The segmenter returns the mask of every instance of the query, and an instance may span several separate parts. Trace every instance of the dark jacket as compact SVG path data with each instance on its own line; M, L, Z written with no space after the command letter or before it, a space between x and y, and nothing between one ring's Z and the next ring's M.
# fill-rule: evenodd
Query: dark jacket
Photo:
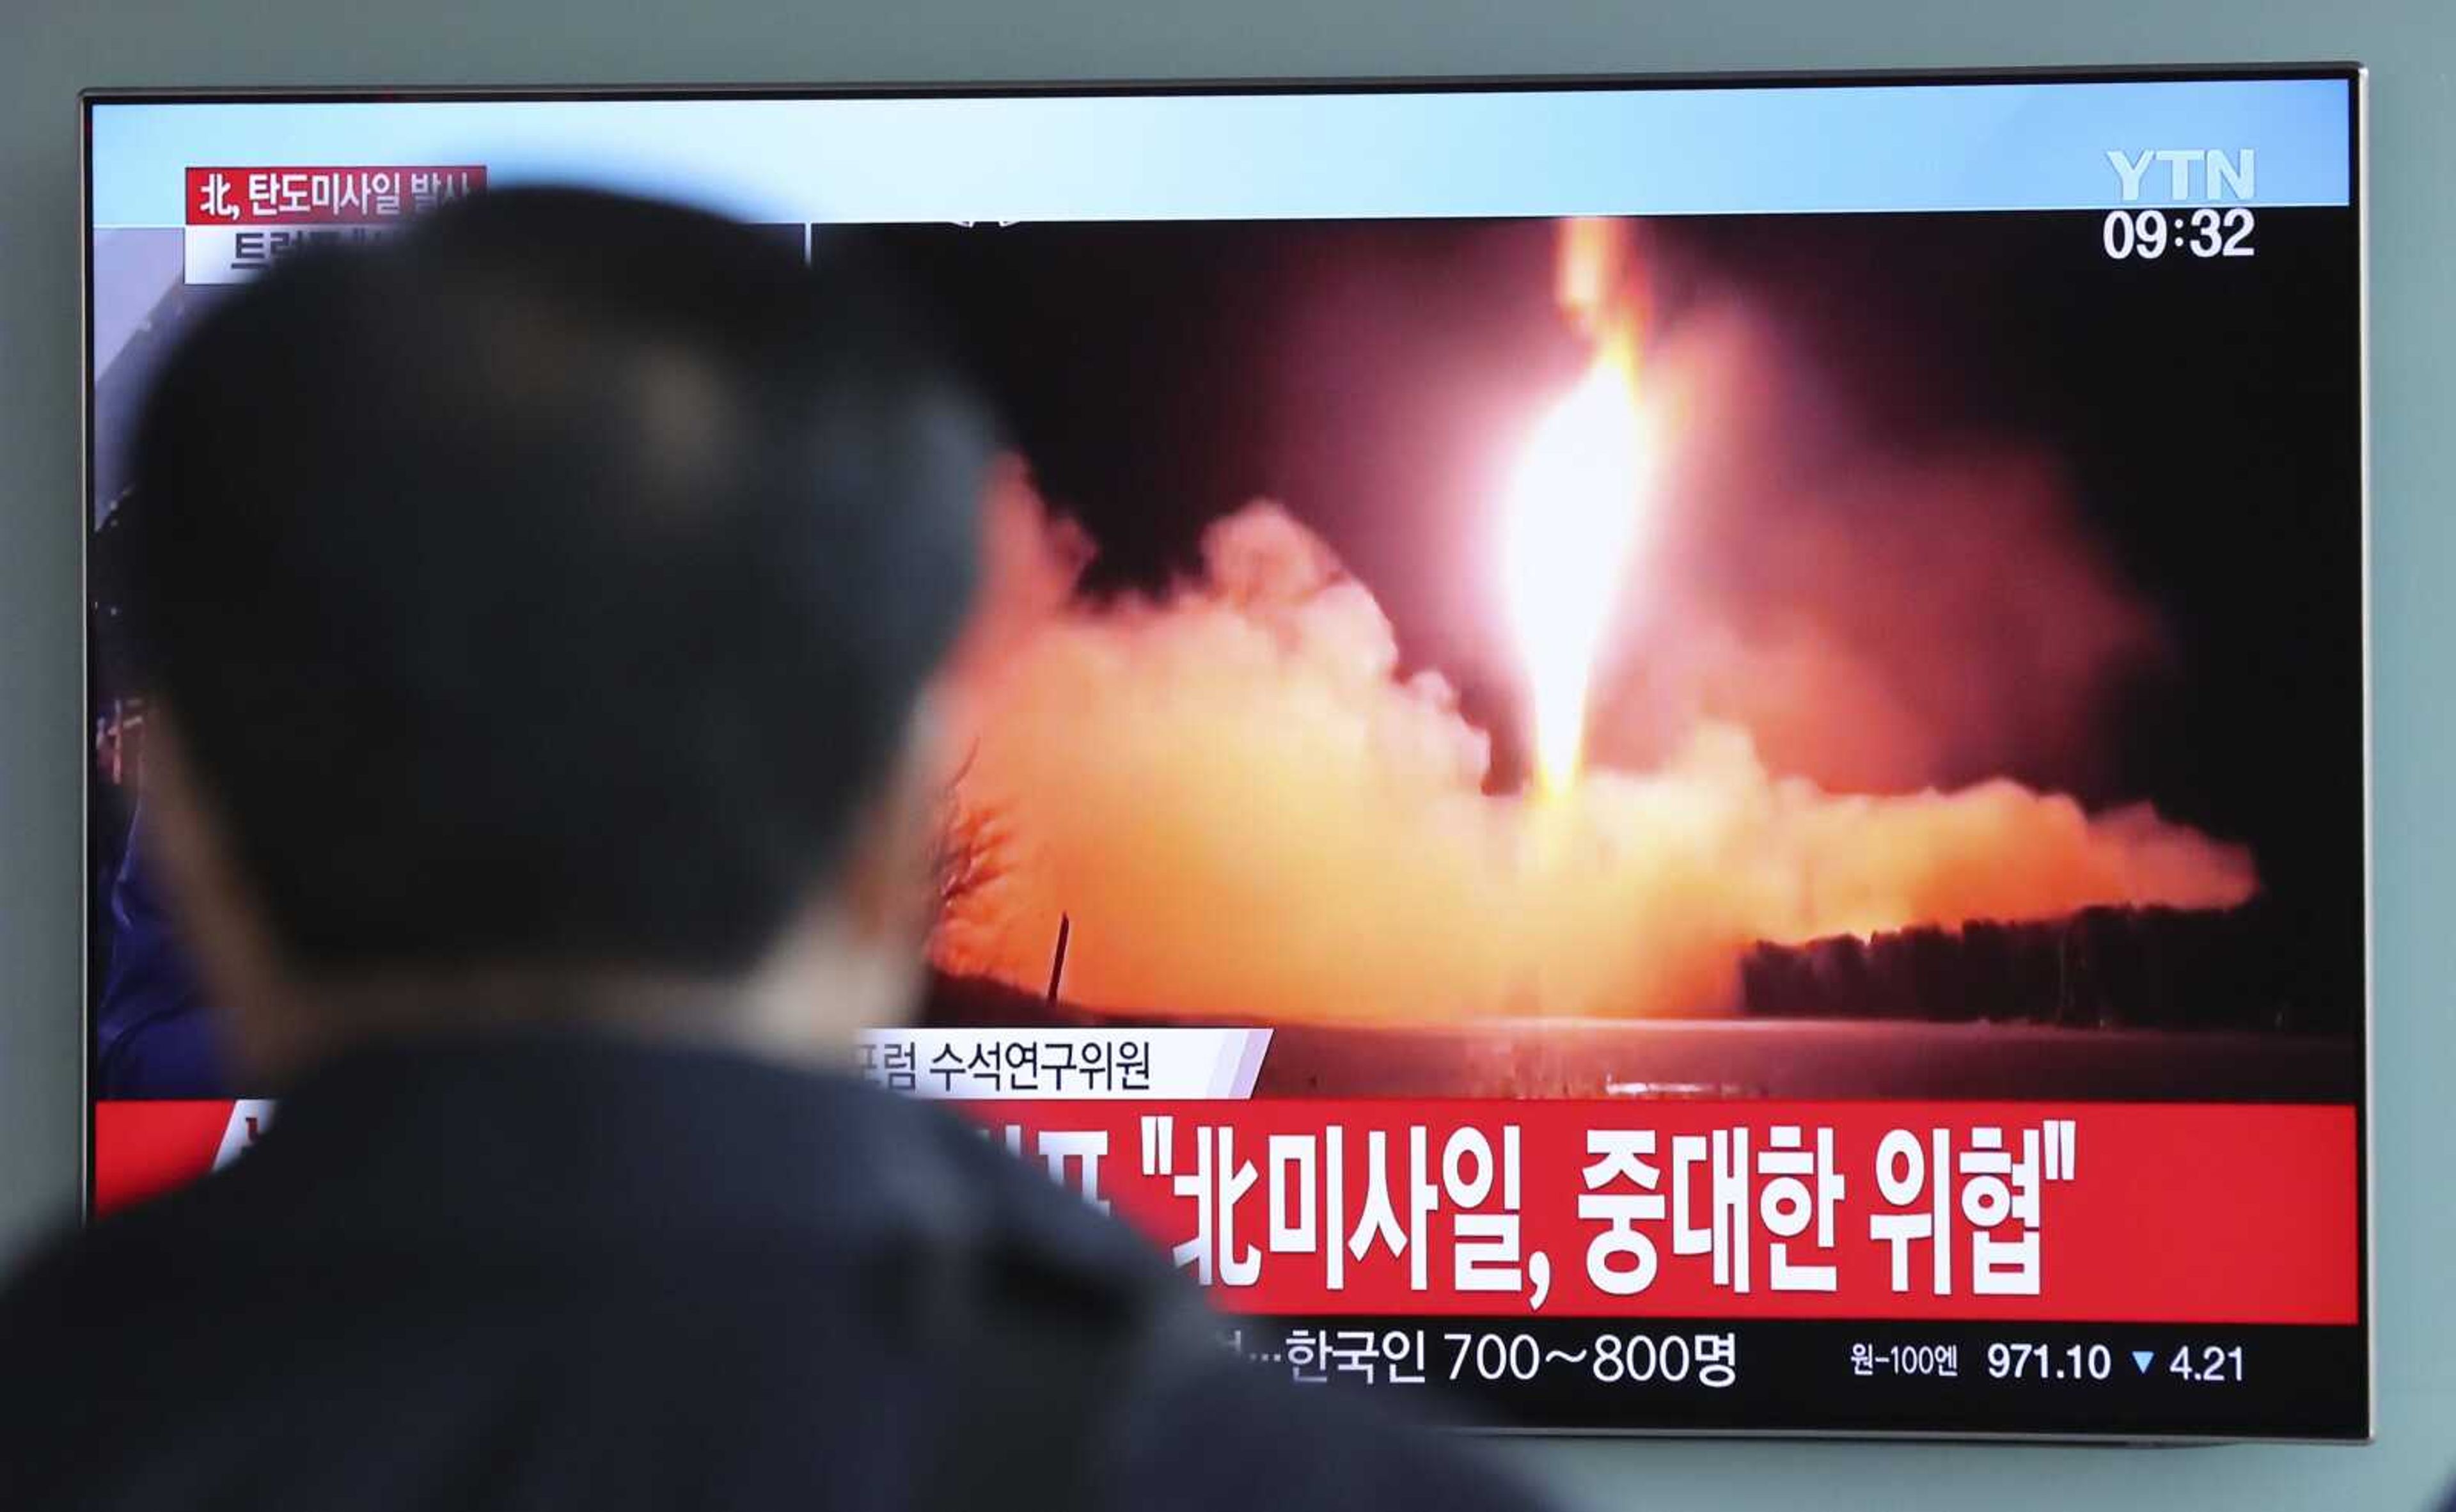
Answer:
M962 1486L1001 1485L996 1506L1088 1505L1124 1509L1493 1508L1525 1504L1460 1443L1397 1430L1346 1400L1288 1386L1225 1356L1192 1293L1141 1243L947 1114L839 1077L807 1074L730 1055L570 1037L361 1053L321 1073L283 1100L270 1134L224 1173L65 1240L33 1261L0 1300L0 1507L178 1509L669 1508L885 1509L984 1501Z

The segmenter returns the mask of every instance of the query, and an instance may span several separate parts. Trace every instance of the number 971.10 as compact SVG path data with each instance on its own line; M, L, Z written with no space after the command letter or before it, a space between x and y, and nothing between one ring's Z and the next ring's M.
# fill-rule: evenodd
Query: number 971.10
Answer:
M1991 1343L1986 1349L1987 1370L1992 1379L2034 1379L2043 1380L2104 1380L2113 1373L2113 1352L2104 1344L2070 1344L2057 1351L2043 1343Z

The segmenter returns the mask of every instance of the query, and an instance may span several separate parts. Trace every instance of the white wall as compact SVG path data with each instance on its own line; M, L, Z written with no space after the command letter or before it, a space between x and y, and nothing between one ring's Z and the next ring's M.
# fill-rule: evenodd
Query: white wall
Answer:
M77 650L77 89L90 85L478 84L1328 75L2359 59L2374 66L2375 527L2378 1302L2382 1441L2371 1449L2073 1450L1926 1446L1592 1442L1521 1445L1537 1470L1600 1506L2424 1506L2456 1472L2456 1310L2446 1297L2456 1253L2456 1207L2442 1159L2456 1152L2456 1113L2440 1083L2456 1066L2456 887L2442 858L2456 848L2456 806L2437 777L2456 752L2456 689L2438 661L2456 623L2456 7L2447 0L2038 0L2021 7L1969 0L1705 0L1686 7L1577 0L1223 0L1203 7L1147 0L0 0L0 1251L71 1200L77 1136L78 769L83 756Z

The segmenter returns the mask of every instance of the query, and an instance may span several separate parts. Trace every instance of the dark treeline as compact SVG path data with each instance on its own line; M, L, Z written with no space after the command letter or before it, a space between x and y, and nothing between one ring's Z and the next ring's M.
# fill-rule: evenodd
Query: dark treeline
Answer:
M2312 951L2273 910L2257 901L2230 910L2093 908L2059 920L2014 924L1973 922L1956 928L1918 927L1862 938L1846 934L1791 946L1759 944L1744 958L1740 987L1744 1012L1766 1017L2026 1022L2083 1026L2345 1032L2360 1027L2361 995L2321 984L2305 969Z

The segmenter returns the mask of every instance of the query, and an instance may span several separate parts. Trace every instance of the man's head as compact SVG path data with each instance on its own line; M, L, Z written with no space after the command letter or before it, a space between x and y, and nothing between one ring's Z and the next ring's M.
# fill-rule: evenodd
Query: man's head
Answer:
M208 970L259 1073L276 1074L347 1038L458 1011L727 1013L781 962L825 963L861 1012L900 1011L918 944L917 725L924 686L960 624L974 576L974 510L995 435L922 319L851 235L821 232L807 267L800 247L694 212L573 192L504 192L441 212L383 248L295 257L204 318L158 379L137 436L134 473L152 517L131 567L138 636L167 726L149 818Z

